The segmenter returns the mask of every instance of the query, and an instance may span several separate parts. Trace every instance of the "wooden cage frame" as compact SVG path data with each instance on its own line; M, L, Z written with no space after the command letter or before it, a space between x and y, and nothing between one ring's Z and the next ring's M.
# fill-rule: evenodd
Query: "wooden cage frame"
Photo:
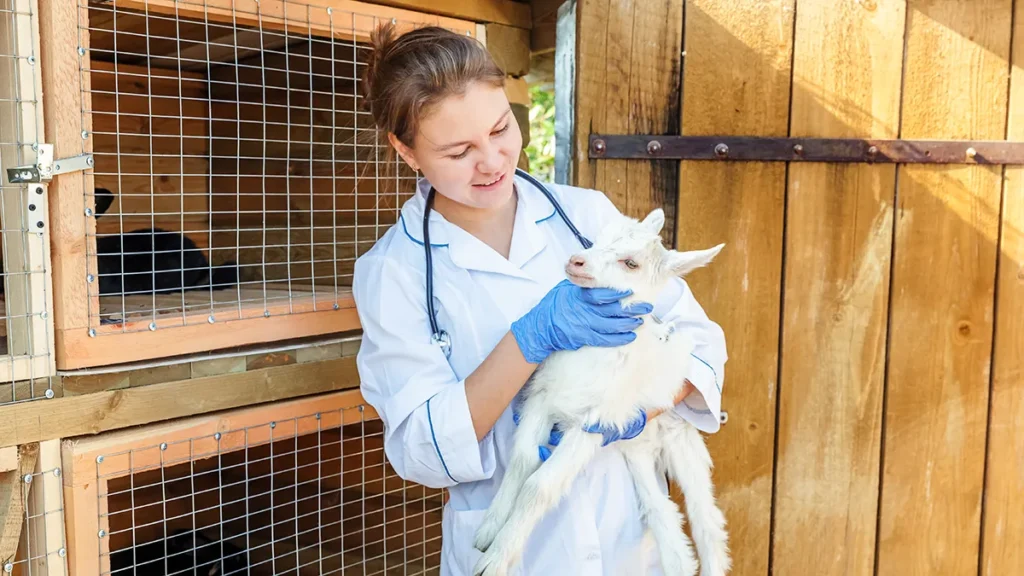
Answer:
M365 403L358 389L339 392L183 419L74 440L65 440L62 445L63 488L68 548L68 566L70 576L92 576L110 571L109 523L105 508L108 482L123 472L125 476L140 469L159 466L173 455L175 465L198 461L211 455L175 447L201 437L205 443L215 445L218 454L265 444L273 437L274 442L317 432L322 427L331 428L380 419L375 410ZM244 443L230 432L246 430ZM165 454L154 447L170 446ZM128 451L132 454L130 467L123 466L128 460ZM276 428L267 427L268 422L279 422ZM313 419L312 414L322 414L322 419Z
M165 321L127 321L122 324L90 326L89 310L99 310L99 295L90 295L89 285L83 280L87 270L96 270L96 257L87 246L96 232L96 220L82 217L88 206L85 191L93 189L92 171L55 177L51 185L51 221L53 252L53 291L56 295L55 320L56 367L63 370L109 365L287 339L358 330L360 326L350 291L344 292L333 309L322 301L315 308L313 297L291 300L268 308L249 308L222 313L189 314ZM355 21L364 16L369 21L394 18L400 25L439 24L485 42L485 26L476 22L352 0L323 0L324 10L313 12L299 20L285 14L285 0L207 0L199 4L186 0L116 0L111 3L115 9L147 9L148 13L182 17L190 15L228 24L241 12L259 7L263 29L331 33L331 18L353 19L352 26L346 30L333 29L335 38L367 41L369 27ZM79 74L85 91L89 90L88 70L80 70L79 19L88 17L75 1L73 6L57 0L40 0L43 58L48 62L42 82L50 101L78 85ZM83 114L74 106L44 105L47 140L55 144L55 156L61 158L92 151L92 140L82 138ZM85 132L93 130L89 110L84 115ZM81 48L88 52L89 34L82 34ZM83 98L83 107L92 108L88 98ZM336 13L330 17L327 7Z
M37 103L31 107L18 100L43 97L42 78L35 56L40 54L39 0L0 0L0 9L11 12L0 19L0 76L0 131L15 137L22 156L7 154L15 146L3 146L0 152L0 175L5 189L2 198L4 217L12 220L3 224L6 257L3 262L4 272L28 275L28 282L11 282L4 295L6 332L9 361L0 362L0 382L18 386L20 382L51 377L55 372L55 339L52 324L51 256L47 221L48 187L46 183L22 185L20 194L10 193L19 186L8 183L7 170L22 165L32 165L40 161L37 137L44 129L43 107ZM0 392L0 402L8 395ZM25 319L16 322L12 318Z

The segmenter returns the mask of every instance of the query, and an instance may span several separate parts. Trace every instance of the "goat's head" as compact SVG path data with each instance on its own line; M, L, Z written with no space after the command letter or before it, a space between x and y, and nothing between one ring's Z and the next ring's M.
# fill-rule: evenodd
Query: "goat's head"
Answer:
M601 287L633 291L633 298L653 302L668 280L676 276L682 277L691 271L710 263L725 245L723 243L706 250L680 252L664 248L660 234L665 220L662 209L655 209L642 221L623 216L602 230L594 240L593 246L573 255L566 266L566 274L570 281L582 287Z

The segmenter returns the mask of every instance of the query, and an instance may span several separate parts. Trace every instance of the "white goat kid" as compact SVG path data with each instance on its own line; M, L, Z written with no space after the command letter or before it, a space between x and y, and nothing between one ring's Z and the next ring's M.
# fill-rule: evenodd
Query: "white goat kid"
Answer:
M623 430L642 408L648 413L659 408L667 411L648 422L638 437L613 443L607 447L622 452L639 496L641 516L659 549L665 576L692 576L698 568L676 504L659 489L658 476L667 473L683 491L704 576L721 576L731 568L724 517L716 505L711 476L712 461L699 431L672 410L673 402L691 369L693 343L686 333L647 318L630 344L614 348L590 347L551 354L537 369L522 392L523 403L510 463L494 500L476 534L475 547L484 552L474 570L475 575L504 576L516 565L533 528L560 500L603 443L602 435L585 431L591 424L614 425ZM592 247L573 256L565 269L570 280L580 286L633 290L622 305L637 301L652 302L673 276L681 276L710 262L724 245L701 251L680 252L664 249L659 234L664 224L664 213L658 208L641 221L625 217L600 233ZM542 463L537 453L556 424L564 435L550 457Z

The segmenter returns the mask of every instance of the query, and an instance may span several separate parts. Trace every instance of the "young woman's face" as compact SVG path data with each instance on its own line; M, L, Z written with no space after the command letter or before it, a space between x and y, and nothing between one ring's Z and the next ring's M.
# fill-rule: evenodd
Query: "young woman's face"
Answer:
M454 201L469 207L486 210L501 206L511 198L513 191L513 178L522 146L522 136L503 89L477 82L468 86L464 94L450 97L433 107L427 116L421 120L412 151L399 144L399 150L412 167L418 169L439 193Z

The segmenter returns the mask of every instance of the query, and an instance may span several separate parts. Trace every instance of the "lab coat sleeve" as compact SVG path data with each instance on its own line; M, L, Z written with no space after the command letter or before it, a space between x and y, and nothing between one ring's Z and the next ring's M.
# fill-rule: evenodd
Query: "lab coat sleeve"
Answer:
M661 321L672 324L676 331L684 331L694 340L694 347L691 353L690 371L686 378L696 387L696 393L692 393L675 407L676 412L700 430L710 434L719 431L725 365L728 359L724 332L718 324L710 320L683 279L676 278L663 295L669 304L667 312L659 315Z
M363 330L357 365L364 399L376 409L384 424L384 449L390 463L401 478L433 488L440 488L489 478L496 468L492 433L478 443L467 402L465 381L457 378L440 348L430 342L431 331L424 303L414 298L423 294L422 280L389 258L374 255L357 260L354 274L353 293Z

